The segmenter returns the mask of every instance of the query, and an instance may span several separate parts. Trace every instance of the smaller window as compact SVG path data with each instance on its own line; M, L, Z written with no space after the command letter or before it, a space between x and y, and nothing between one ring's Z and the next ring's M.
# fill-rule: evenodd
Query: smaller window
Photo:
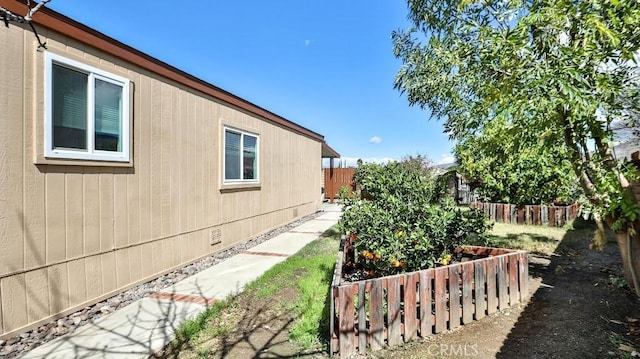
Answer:
M225 128L224 135L224 180L226 183L233 182L258 182L258 137L257 135L229 128Z
M45 58L45 157L58 158L126 162L130 161L129 124L129 80L96 68L47 52Z

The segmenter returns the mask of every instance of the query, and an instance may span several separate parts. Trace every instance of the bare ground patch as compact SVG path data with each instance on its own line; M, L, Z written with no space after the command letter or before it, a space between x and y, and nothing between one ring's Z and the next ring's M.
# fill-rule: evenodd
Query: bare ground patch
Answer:
M259 294L259 290L250 290L240 294L231 300L229 305L223 309L221 313L207 323L206 329L189 342L177 348L169 348L158 357L169 358L235 358L239 359L250 358L321 358L326 357L324 349L320 347L310 350L304 350L297 344L289 340L289 332L296 318L291 306L300 295L294 284L290 286L283 286L271 295L266 297ZM305 270L301 269L298 273L302 274Z

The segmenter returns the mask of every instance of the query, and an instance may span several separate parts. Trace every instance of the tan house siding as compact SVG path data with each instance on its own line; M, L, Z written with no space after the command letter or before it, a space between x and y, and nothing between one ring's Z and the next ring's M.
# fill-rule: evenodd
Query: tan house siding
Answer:
M0 30L0 147L0 338L6 338L59 316L103 299L125 289L315 211L320 202L322 136L302 133L157 74L145 68L122 60L49 29L39 28L39 32L49 51L128 78L132 84L132 164L122 167L83 162L48 162L43 158L44 84L44 51L39 49L30 29L13 24ZM222 190L223 125L259 134L259 188ZM212 230L221 232L221 243L210 245Z

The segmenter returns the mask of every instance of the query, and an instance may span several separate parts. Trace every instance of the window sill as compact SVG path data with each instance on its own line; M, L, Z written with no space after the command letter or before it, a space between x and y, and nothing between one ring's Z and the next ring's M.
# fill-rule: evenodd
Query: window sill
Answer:
M261 190L261 184L259 183L223 183L221 186L220 191L221 193L225 193L245 191L252 191Z
M106 167L116 167L129 168L133 167L133 159L126 162L115 161L101 160L75 159L59 158L50 158L42 156L37 156L34 161L34 164L41 165L54 165L77 166Z

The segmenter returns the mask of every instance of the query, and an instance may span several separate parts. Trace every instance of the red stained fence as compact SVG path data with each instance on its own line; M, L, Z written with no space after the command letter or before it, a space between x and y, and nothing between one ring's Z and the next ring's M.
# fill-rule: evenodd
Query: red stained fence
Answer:
M487 257L416 272L354 282L342 282L342 272L343 250L339 255L331 289L330 354L340 353L342 359L358 352L363 353L368 349L378 350L386 346L391 347L414 339L449 330L482 318L519 302L528 295L528 261L526 252L511 250L481 247L465 247L457 251Z
M325 197L329 199L331 202L338 197L337 194L339 190L342 186L347 186L351 190L353 190L353 176L355 172L355 168L324 168L324 179Z
M520 205L497 203L473 202L469 207L480 209L492 220L496 222L518 224L541 225L545 225L553 227L561 227L578 216L579 207L576 203L566 206L527 205Z

